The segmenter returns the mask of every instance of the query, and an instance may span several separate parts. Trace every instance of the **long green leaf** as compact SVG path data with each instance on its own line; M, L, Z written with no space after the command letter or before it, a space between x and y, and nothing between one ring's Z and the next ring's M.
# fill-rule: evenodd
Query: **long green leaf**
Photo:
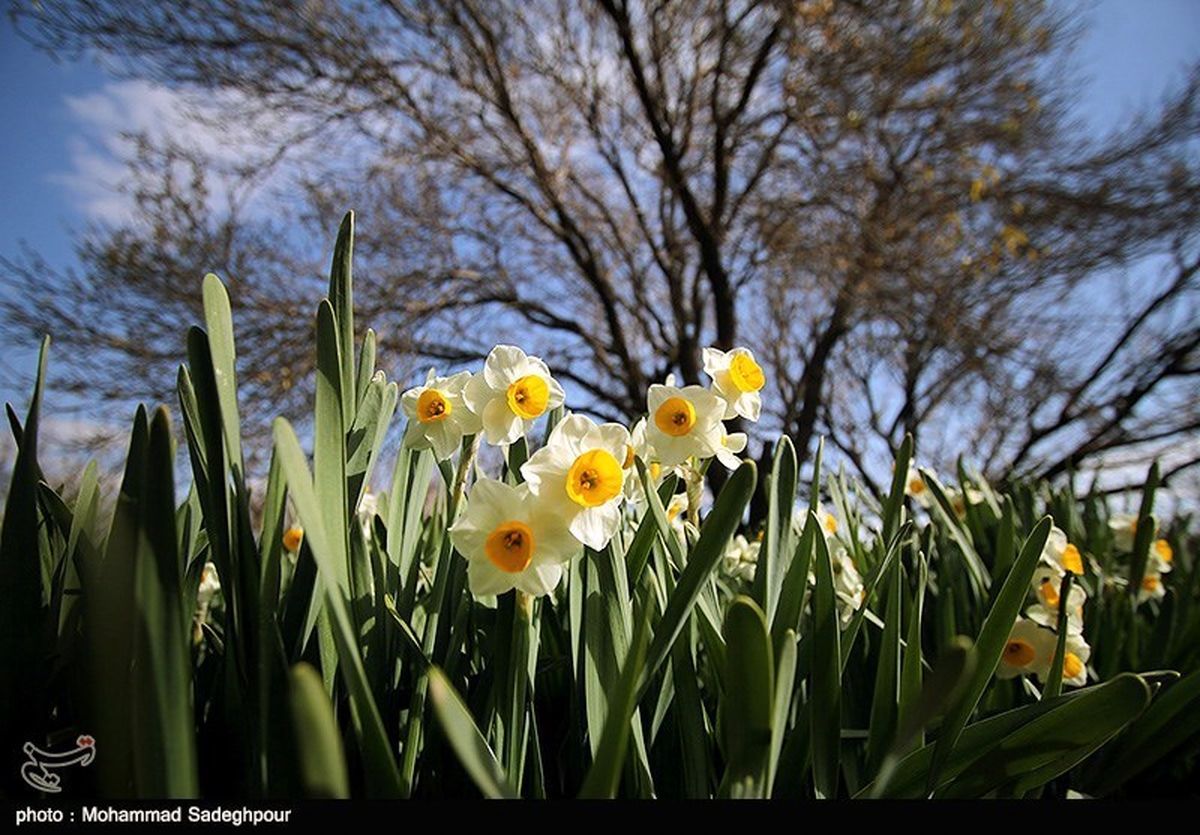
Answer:
M36 672L45 653L40 644L43 621L47 614L48 591L43 585L38 534L39 529L37 444L41 401L50 341L48 337L42 341L30 406L23 433L17 438L18 449L0 531L0 587L5 595L0 607L0 741L8 752L20 751L30 722L41 701L38 692ZM13 792L20 791L14 772L4 775L4 785L13 780Z
M928 779L928 788L931 793L936 785L940 772L998 665L1004 647L1021 607L1025 600L1033 574L1039 561L1052 526L1052 519L1047 516L1040 520L1028 537L985 619L975 643L977 655L977 665L965 697L954 711L949 714L940 734Z
M756 480L756 469L753 461L745 461L733 474L724 486L702 528L700 538L675 586L646 655L646 664L639 679L637 690L639 702L649 684L650 679L666 659L705 583L722 558L753 493Z
M328 300L331 306L338 336L337 353L339 360L338 389L343 395L341 401L343 426L353 426L358 398L355 391L356 381L354 362L354 323L352 277L354 230L354 212L347 212L341 223L335 243L330 273L330 280Z
M616 792L631 731L631 722L637 702L637 681L645 668L647 640L651 607L646 606L638 623L618 679L612 691L601 740L580 792L580 798L612 798Z
M1087 787L1094 796L1104 796L1144 771L1155 763L1165 760L1173 751L1200 733L1200 669L1176 682L1165 686L1146 711L1131 726L1128 732L1117 740L1113 752L1102 761L1103 768L1097 772Z
M1039 787L1062 774L1087 757L1136 718L1150 701L1151 692L1145 682L1137 676L1125 674L1100 687L1089 688L1082 696L1033 719L1006 736L947 786L939 790L937 796L951 798L978 797L1002 788L1019 794Z
M315 669L305 662L293 667L290 673L289 701L291 710L292 730L301 785L306 795L313 798L341 799L350 798L349 781L340 731L320 676Z
M838 792L841 730L841 663L839 615L835 596L832 563L825 536L815 536L816 548L816 585L813 601L813 656L809 682L811 705L810 715L813 775L817 796L832 800ZM810 510L808 524L819 530L820 524L815 514Z
M772 469L767 483L768 505L766 526L752 588L752 595L765 612L768 624L773 622L778 604L782 584L788 565L782 558L791 556L792 509L795 503L797 472L796 454L790 439L784 434L777 442Z
M904 498L906 493L908 472L914 449L914 441L911 434L906 434L895 458L891 487L883 507L883 538L885 542L890 540L904 520Z
M377 796L400 796L402 792L399 774L389 740L370 689L358 650L358 642L341 588L336 583L339 553L330 544L324 525L324 516L302 451L290 424L285 419L277 418L273 427L276 451L298 514L305 527L305 538L318 565L328 610L332 617L333 636L336 643L340 670L349 692L357 731L365 762L368 791Z
M871 708L867 747L867 768L869 773L876 773L888 748L892 743L897 727L900 697L902 579L900 561L894 559L889 567L886 592L887 602L884 618L884 627L879 646L879 656L875 674L875 686Z
M474 721L469 711L450 682L439 668L433 667L428 669L429 692L435 714L459 761L483 794L490 798L516 798L517 794L511 786L500 765Z
M723 792L737 796L760 796L763 792L771 743L774 665L765 616L755 601L749 597L737 596L727 610L724 629L728 650L725 673L725 686L721 703L721 725L724 737L727 768L722 788Z

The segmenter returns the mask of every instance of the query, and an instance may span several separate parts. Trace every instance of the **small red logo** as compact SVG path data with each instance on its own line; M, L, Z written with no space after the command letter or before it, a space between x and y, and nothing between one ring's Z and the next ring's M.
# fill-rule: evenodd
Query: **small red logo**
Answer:
M89 735L82 735L77 738L77 745L85 747L90 747L94 745L94 738Z

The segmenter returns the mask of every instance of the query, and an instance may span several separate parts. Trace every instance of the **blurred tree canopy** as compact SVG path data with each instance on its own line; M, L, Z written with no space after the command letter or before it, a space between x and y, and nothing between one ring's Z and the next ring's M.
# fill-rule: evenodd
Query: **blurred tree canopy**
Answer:
M912 431L924 460L946 465L959 453L990 476L1062 473L1174 451L1167 477L1199 461L1200 393L1198 96L1200 76L1109 136L1092 136L1070 118L1077 86L1067 71L1068 50L1079 32L1074 8L1037 2L914 0L776 2L593 0L388 0L384 2L39 0L14 4L13 18L28 40L57 55L100 54L115 73L167 86L195 104L195 119L255 141L235 162L179 141L139 136L126 185L138 208L132 224L93 228L78 241L79 270L56 273L33 251L3 260L5 338L51 332L67 355L66 387L94 399L170 401L185 325L199 319L199 276L210 269L230 282L248 410L264 431L273 415L307 411L312 299L321 292L324 253L345 207L358 210L357 301L393 363L476 364L495 343L512 342L543 355L566 384L570 403L621 420L644 411L646 386L670 374L701 383L701 347L750 345L769 369L764 429L789 433L804 456L819 436L876 487L885 448ZM249 208L267 180L287 170L286 187L266 212Z

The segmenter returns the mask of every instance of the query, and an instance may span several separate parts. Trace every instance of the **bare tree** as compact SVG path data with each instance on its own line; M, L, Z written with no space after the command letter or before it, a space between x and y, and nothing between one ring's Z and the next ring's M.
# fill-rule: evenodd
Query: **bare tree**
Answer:
M989 452L989 472L1035 467L1054 475L1102 451L1186 432L1192 422L1137 411L1195 366L1194 322L1178 312L1197 287L1189 264L1200 177L1191 143L1196 128L1195 82L1153 118L1103 140L1087 138L1067 118L1070 94L1058 63L1075 34L1067 14L1034 2L705 2L394 0L384 3L184 1L159 7L116 0L17 4L13 17L33 43L59 54L98 50L116 72L157 82L200 98L226 124L264 124L267 152L232 172L250 186L300 152L306 163L272 221L207 199L203 175L214 164L184 149L143 144L132 169L140 221L129 229L97 229L81 243L82 274L51 277L33 253L5 262L5 273L22 289L2 305L7 321L29 330L71 328L72 382L114 399L170 387L181 322L194 320L195 274L211 268L231 280L237 321L251 333L242 360L264 420L277 411L300 412L308 320L304 304L322 266L297 239L324 241L344 206L360 210L359 296L390 357L454 364L480 360L494 342L518 342L543 354L571 389L572 401L606 417L629 418L643 411L646 386L671 372L699 383L701 347L749 344L767 360L772 380L766 429L789 432L804 456L820 433L869 479L878 481L882 447L919 430L926 455ZM1168 249L1178 255L1181 287L1150 310L1097 373L1048 323L1069 314L1072 294L1100 286L1112 269ZM1097 375L1154 358L1168 362L1118 398L1089 389ZM1084 426L1074 448L1059 446L1055 434ZM1040 387L1046 396L1019 415L1021 396ZM1134 338L1153 319L1161 346Z

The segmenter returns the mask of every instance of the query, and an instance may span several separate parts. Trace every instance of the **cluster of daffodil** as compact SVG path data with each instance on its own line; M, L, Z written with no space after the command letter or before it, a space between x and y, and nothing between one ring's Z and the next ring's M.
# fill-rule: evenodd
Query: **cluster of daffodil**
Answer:
M1032 582L1032 591L1037 600L1016 623L1005 648L997 674L1000 678L1010 678L1025 673L1032 673L1044 681L1054 663L1060 610L1065 607L1067 629L1063 666L1063 683L1078 686L1086 684L1088 675L1087 664L1092 649L1084 638L1083 616L1087 593L1080 584L1072 584L1066 601L1061 599L1061 582L1067 570L1079 577L1085 576L1086 566L1079 548L1068 541L1065 533L1055 526L1051 532ZM1161 575L1171 570L1173 550L1166 538L1155 539L1136 599L1139 604L1151 599L1161 599L1165 594ZM1115 514L1109 521L1116 550L1127 554L1132 551L1138 520L1135 514Z
M1062 580L1068 571L1078 578L1085 577L1087 567L1079 547L1069 541L1065 532L1055 526L1051 531L1031 583L1031 604L1013 626L996 674L1000 678L1006 679L1030 673L1045 682L1055 661L1060 611L1065 609L1067 632L1065 643L1062 680L1064 685L1084 686L1088 678L1087 663L1092 650L1084 636L1084 607L1088 596L1083 584L1073 581L1065 601L1061 599ZM1149 558L1136 598L1139 603L1165 596L1162 574L1171 570L1173 551L1167 539L1154 539ZM1109 521L1115 549L1128 555L1133 549L1139 518L1136 514L1114 514ZM967 505L981 505L987 500L983 492L966 484L962 489L946 488L946 495L959 520L965 518ZM927 511L934 505L929 487L916 468L910 466L906 479L906 493ZM1109 578L1118 585L1129 582L1124 578Z
M965 519L967 504L976 505L986 502L985 493L970 485L964 485L962 489L948 485L945 489L946 497L959 520ZM905 487L906 495L914 499L920 507L928 511L932 508L933 500L930 490L924 479L914 465L910 464L906 478Z
M816 514L830 554L834 580L834 587L842 625L847 626L853 618L854 612L864 604L866 593L865 584L847 545L839 535L839 526L837 518L818 503ZM726 548L722 565L727 576L736 581L752 582L755 576L761 547L761 531L755 539L749 540L741 534L736 535ZM793 512L792 525L795 536L800 537L807 514L797 509ZM808 585L815 588L816 574L810 569L808 576Z
M1001 679L1031 673L1045 683L1055 662L1060 614L1065 608L1067 631L1063 658L1062 681L1064 685L1083 686L1087 680L1087 663L1092 651L1083 634L1083 608L1087 598L1086 590L1078 583L1072 583L1066 600L1062 599L1060 592L1066 571L1080 578L1085 572L1082 554L1061 529L1054 527L1050 533L1031 583L1031 591L1037 602L1028 607L1024 616L1018 617L1006 644L996 674Z
M1161 600L1166 594L1162 575L1171 571L1174 555L1172 547L1166 539L1156 538L1153 542L1140 587L1137 592L1137 601L1141 603L1151 600ZM1139 517L1135 514L1118 513L1110 517L1108 525L1113 535L1114 546L1116 550L1126 553L1132 552L1138 525Z
M1055 659L1060 608L1066 606L1067 622L1062 678L1063 685L1083 686L1087 679L1087 662L1092 651L1083 635L1083 608L1087 598L1086 590L1078 583L1072 584L1066 601L1061 600L1060 591L1064 575L1069 571L1079 578L1085 574L1082 554L1061 529L1054 527L1051 531L1031 583L1032 597L1036 600L1015 622L996 671L997 678L1006 679L1031 673L1044 683L1049 676ZM967 504L978 505L987 501L983 491L965 484L962 489L946 488L947 497L958 519L965 519ZM928 485L915 467L910 467L906 479L906 493L928 511L933 503Z
M698 385L676 386L672 378L648 388L647 415L630 429L618 423L598 424L582 414L568 414L555 425L545 443L520 466L520 485L480 476L470 488L465 509L449 530L454 547L468 560L468 585L476 598L497 595L514 588L534 596L547 594L559 584L565 565L585 547L602 550L620 527L625 504L644 500L634 461L639 457L655 480L674 468L693 483L712 457L734 469L747 442L744 433L727 433L724 421L736 417L758 421L765 376L751 352L743 347L726 352L711 348L704 350L704 370L712 381L711 389ZM431 449L439 460L449 459L469 436L478 436L491 445L506 448L528 434L540 417L564 404L564 391L544 361L510 345L494 347L479 373L463 372L444 378L430 371L424 384L406 391L399 401L409 421L403 444L415 449ZM673 525L681 524L687 496L680 494L667 507Z

